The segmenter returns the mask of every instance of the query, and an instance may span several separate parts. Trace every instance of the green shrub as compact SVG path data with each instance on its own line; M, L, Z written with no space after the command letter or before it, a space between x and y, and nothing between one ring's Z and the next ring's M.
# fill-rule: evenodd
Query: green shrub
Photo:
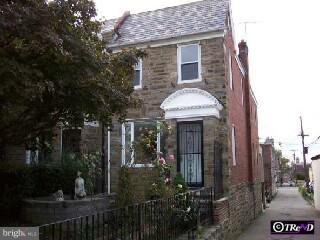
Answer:
M82 176L85 180L87 193L94 193L96 179L101 173L99 164L100 156L98 153L91 153L83 156L65 156L62 163L55 163L35 165L24 165L0 164L0 180L1 184L0 195L0 207L1 211L0 218L0 224L3 219L5 223L18 221L21 210L22 202L23 199L28 198L50 196L59 189L62 189L64 195L74 195L74 182L77 176L77 171L82 171Z
M133 191L134 191L132 182L129 171L129 167L127 166L123 166L120 168L119 175L118 184L117 188L116 203L117 207L124 207L133 204L134 200L134 196Z
M298 191L299 189L299 191L305 200L306 199L308 201L313 201L314 198L313 193L309 193L305 187L303 186L299 186Z
M305 177L304 173L296 173L296 175L295 176L297 180L305 180Z
M177 172L176 177L175 175L174 182L175 192L177 193L186 192L188 188L186 183L185 180L180 172Z

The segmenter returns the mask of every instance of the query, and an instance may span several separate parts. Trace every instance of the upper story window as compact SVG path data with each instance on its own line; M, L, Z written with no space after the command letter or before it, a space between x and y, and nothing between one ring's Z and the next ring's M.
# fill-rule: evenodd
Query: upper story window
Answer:
M228 66L229 70L229 81L230 87L233 91L233 81L232 66L232 58L230 53L229 56L229 62Z
M184 45L179 45L178 48L178 83L185 83L192 82L201 81L201 49L200 45L198 43L194 44Z
M139 60L136 65L135 63L134 70L135 71L133 84L135 89L143 88L142 87L142 59L139 59Z

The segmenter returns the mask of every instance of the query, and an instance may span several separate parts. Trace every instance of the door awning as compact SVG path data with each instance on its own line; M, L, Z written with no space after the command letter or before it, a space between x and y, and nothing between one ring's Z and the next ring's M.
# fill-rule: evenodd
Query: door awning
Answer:
M165 119L193 118L196 117L212 116L220 118L220 111L224 108L220 103L214 96L207 92L203 90L196 88L185 88L175 92L168 97L164 100L160 107L165 111Z

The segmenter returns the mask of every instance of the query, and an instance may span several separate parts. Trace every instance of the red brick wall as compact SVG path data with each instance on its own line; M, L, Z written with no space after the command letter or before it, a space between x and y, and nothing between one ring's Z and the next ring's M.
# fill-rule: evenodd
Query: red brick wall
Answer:
M250 114L251 134L252 154L253 177L253 181L261 181L261 166L263 163L261 159L259 159L259 145L258 124L258 119L257 106L255 98L252 94L252 92L251 92L249 97L250 101Z
M236 129L236 166L233 166L232 157L230 158L231 174L231 184L236 184L249 181L250 182L260 181L260 174L262 161L258 158L259 145L258 128L257 105L256 101L250 86L249 74L243 74L240 68L243 67L248 73L247 55L241 64L240 62L241 57L237 58L233 39L231 31L229 31L225 38L225 49L226 75L228 79L228 87L227 91L228 97L229 114L230 138L233 124ZM232 58L232 71L233 85L232 89L230 88L229 65L229 54ZM243 103L242 100L242 94L243 96Z
M271 187L272 183L271 167L272 153L272 145L268 144L261 144L262 149L262 153L264 165L264 179L266 188Z
M234 167L233 164L232 154L229 163L231 170L231 178L230 180L232 185L235 184L248 181L248 159L247 134L246 119L245 104L246 103L242 104L242 100L243 86L241 86L241 79L245 80L243 75L240 70L239 66L236 60L236 53L233 39L231 33L227 33L225 40L226 53L225 51L226 61L226 74L228 81L227 91L228 97L229 114L230 138L231 138L232 125L234 125L236 130L236 164ZM230 88L229 66L229 55L231 53L232 65L233 89Z

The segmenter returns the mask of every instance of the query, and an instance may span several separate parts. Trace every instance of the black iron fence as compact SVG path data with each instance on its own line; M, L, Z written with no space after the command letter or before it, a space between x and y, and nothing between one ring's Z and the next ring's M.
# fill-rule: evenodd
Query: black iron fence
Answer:
M213 223L213 210L212 206L213 196L213 188L204 188L198 190L189 192L185 194L180 194L170 198L149 201L147 202L118 209L115 209L89 216L79 217L63 221L40 226L40 240L90 240L96 239L117 240L164 240L177 239L181 234L189 233L189 236L195 235L190 233L194 232L199 224L204 225Z

